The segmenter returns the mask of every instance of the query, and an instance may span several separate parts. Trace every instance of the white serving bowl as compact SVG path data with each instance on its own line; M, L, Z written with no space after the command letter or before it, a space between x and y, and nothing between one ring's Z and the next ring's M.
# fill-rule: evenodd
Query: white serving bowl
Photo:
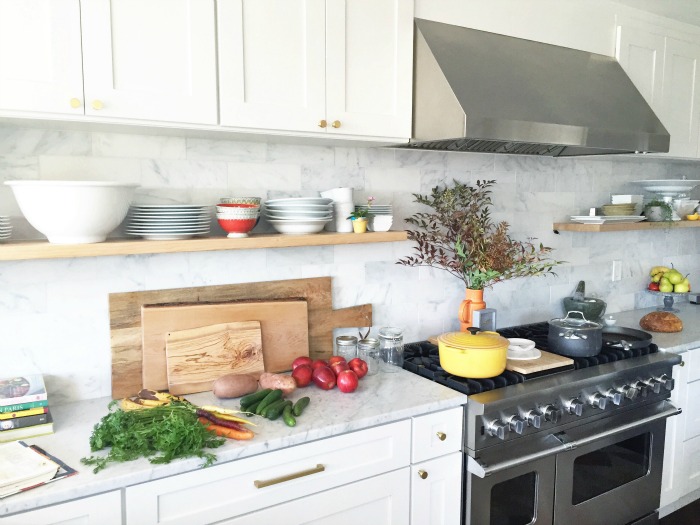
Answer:
M282 220L270 220L268 221L279 233L286 234L290 234L294 235L319 233L324 227L328 220L312 220L304 221Z
M371 217L368 224L370 231L379 232L384 232L389 231L392 225L393 221L393 215L377 215Z
M18 180L5 182L12 190L22 212L29 223L41 233L47 237L49 242L55 244L76 244L95 243L104 241L109 233L118 227L126 216L137 184L100 181L88 181Z

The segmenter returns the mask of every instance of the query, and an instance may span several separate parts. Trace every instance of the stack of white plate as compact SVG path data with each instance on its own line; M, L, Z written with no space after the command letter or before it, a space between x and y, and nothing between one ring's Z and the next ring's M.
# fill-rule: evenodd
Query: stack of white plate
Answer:
M132 205L129 212L128 223L125 233L138 236L151 240L176 240L209 233L211 220L211 207L202 205L178 204L163 204L159 205Z
M367 205L355 205L355 211L364 211L368 212L373 215L393 215L393 207L391 204L385 205L381 205L373 204L371 207Z
M7 239L11 237L12 227L9 216L0 216L0 240Z
M265 216L267 220L279 233L288 234L303 234L318 233L324 228L325 224L333 219L333 200L328 198L302 197L300 198L292 198L272 199L265 202Z

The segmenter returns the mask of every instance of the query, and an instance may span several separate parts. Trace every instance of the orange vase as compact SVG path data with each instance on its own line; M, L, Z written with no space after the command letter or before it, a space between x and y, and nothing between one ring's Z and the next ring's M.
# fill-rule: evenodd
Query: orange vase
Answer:
M473 311L480 310L486 308L486 304L483 300L483 290L466 289L466 298L460 303L459 313L460 327L461 331L467 331L467 328L473 326L472 321Z

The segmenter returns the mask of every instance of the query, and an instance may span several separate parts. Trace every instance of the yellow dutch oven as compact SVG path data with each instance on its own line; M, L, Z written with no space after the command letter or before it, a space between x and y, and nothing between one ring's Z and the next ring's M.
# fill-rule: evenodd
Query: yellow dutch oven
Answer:
M439 358L441 367L451 374L467 378L487 378L496 376L505 371L509 341L495 332L473 330L469 332L451 332L438 336Z

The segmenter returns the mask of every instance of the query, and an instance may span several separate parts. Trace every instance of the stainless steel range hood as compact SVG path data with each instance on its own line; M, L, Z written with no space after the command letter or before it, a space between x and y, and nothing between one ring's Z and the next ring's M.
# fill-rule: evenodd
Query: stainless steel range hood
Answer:
M421 149L562 156L663 152L669 149L669 134L616 60L610 57L416 18L413 137L405 147Z

